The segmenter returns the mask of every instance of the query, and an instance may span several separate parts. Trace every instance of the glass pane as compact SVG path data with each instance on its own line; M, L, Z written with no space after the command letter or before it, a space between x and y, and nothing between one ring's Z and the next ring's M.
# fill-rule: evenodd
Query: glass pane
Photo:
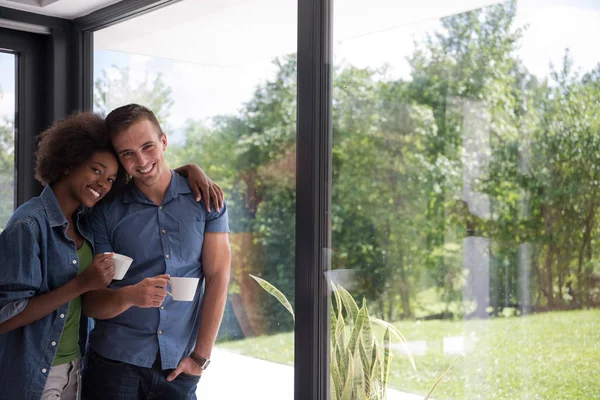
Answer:
M597 204L600 193L600 49L592 40L600 35L600 7L598 1L562 0L504 2L476 0L448 1L425 0L415 4L386 0L370 1L368 14L363 1L343 0L336 2L334 21L332 278L352 295L360 307L365 300L369 315L385 320L405 336L406 346L392 334L390 343L384 342L384 328L372 323L382 357L388 348L392 358L389 372L388 399L421 399L447 370L432 396L436 399L596 398L600 390L596 372L600 366L600 246L600 209ZM338 361L332 362L332 398L337 399L348 383L358 393L381 390L381 379L363 385L362 371L371 369L371 336L362 336L356 349L348 349L349 327L356 328L355 312L342 315L347 328L345 342L341 341L342 329L332 339L332 360L352 353L355 366L351 379ZM331 322L335 327L339 317L334 313Z
M14 127L15 105L15 56L12 54L0 52L0 231L2 231L8 220L14 211L15 203L15 144Z
M262 278L274 285L294 304L296 84L296 41L297 2L293 0L230 0L219 2L182 1L159 10L94 33L94 106L96 111L105 114L116 107L132 102L146 105L156 113L168 137L167 161L171 169L187 163L197 163L223 188L228 207L232 253L232 276L226 310L208 374L202 379L197 392L199 398L230 398L293 399L293 316L252 278L251 274Z

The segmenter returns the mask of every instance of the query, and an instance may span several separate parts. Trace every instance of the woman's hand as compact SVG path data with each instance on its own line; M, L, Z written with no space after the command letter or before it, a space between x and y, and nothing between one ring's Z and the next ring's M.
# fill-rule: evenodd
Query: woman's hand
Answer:
M92 262L85 271L78 276L83 285L86 290L94 290L104 288L108 286L112 280L115 274L115 270L113 256L114 253L109 253L107 254L97 254Z
M190 186L198 202L203 198L202 194L204 194L205 203L208 211L210 212L211 208L211 200L218 212L223 206L223 198L224 200L223 192L219 186L210 179L198 165L192 164L187 165L183 166L176 169L177 172L185 176L187 175Z

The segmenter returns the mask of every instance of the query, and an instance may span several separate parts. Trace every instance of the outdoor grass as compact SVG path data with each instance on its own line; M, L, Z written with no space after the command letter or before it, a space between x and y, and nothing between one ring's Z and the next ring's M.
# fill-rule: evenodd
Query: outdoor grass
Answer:
M450 364L457 355L443 353L443 338L458 336L465 336L465 350L434 393L434 399L600 399L600 310L545 313L525 317L499 318L486 320L401 322L395 324L409 341L425 341L428 349L424 355L414 355L417 369L413 370L405 354L400 350L394 350L390 375L390 387L406 392L425 394L437 378ZM219 346L247 355L293 366L293 332L236 341L219 343Z

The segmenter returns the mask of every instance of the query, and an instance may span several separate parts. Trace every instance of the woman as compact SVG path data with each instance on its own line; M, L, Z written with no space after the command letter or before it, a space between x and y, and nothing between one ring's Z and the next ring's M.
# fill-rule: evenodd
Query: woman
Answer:
M88 291L106 287L111 281L115 271L111 253L94 255L94 243L86 216L86 211L107 195L112 188L124 181L124 172L118 163L102 118L92 113L79 113L57 123L41 134L36 155L36 177L45 187L40 196L27 201L15 211L0 237L0 399L76 399L79 387L79 363L87 342L87 318L81 314L80 296ZM203 183L204 193L211 192L219 198L221 192L217 186L212 187L201 170L192 168L189 173Z

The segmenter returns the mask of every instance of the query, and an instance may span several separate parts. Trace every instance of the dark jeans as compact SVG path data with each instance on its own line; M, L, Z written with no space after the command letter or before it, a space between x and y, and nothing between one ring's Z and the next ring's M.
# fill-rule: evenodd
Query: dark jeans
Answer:
M89 400L196 400L195 391L200 378L201 377L181 374L173 382L168 382L166 378L172 370L162 370L159 356L151 368L146 368L104 358L90 348L88 355L88 364L83 373L82 392L82 400Z

